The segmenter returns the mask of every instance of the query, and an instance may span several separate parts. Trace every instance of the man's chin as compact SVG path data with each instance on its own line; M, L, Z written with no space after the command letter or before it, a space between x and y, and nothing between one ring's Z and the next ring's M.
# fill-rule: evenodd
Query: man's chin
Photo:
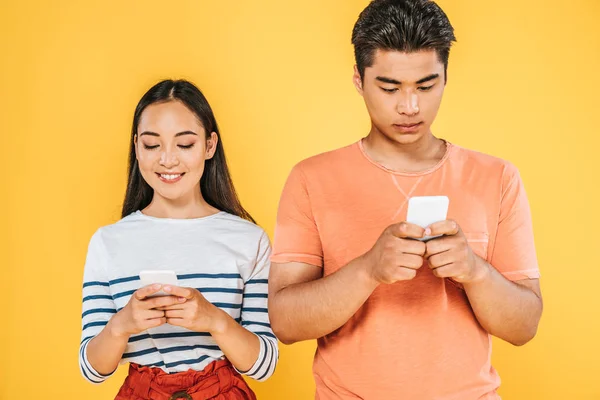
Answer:
M423 139L423 134L419 132L415 133L409 133L411 134L392 132L386 135L388 139L398 144L405 145L413 144L418 142Z

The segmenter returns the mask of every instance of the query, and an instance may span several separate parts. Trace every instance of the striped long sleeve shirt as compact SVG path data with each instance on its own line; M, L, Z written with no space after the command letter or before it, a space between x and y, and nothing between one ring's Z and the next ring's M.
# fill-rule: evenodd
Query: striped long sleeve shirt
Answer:
M143 270L173 270L177 274L179 286L197 288L208 301L226 312L240 324L259 338L260 346L259 356L250 370L242 373L261 382L272 375L278 360L278 343L270 326L267 309L267 282L269 270L270 246L268 236L261 228L245 220L224 212L198 219L174 219L149 217L138 211L113 224L99 229L93 236L89 245L84 274L83 293L82 330L79 359L81 373L89 382L100 383L109 377L94 370L87 357L87 345L106 325L112 316L125 306L134 292L141 287L139 272ZM169 373L203 369L211 362L225 356L209 333L192 331L179 327L165 324L131 336L120 364L129 362L160 368Z

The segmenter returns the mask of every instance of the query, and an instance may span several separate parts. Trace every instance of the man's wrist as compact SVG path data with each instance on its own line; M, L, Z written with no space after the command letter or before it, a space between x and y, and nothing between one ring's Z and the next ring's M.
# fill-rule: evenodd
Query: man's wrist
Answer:
M481 258L474 254L474 262L471 276L468 281L462 283L465 285L470 285L479 284L487 281L491 276L491 266L485 260Z
M353 263L356 263L355 267L358 275L358 279L360 279L367 286L373 290L381 283L373 276L372 270L373 271L372 265L370 260L366 254L354 260Z

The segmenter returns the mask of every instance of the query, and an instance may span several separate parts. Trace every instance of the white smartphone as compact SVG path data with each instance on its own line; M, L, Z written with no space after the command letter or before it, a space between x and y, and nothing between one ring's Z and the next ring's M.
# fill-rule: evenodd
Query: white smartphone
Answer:
M408 208L406 222L408 222L425 228L434 223L446 220L449 204L449 198L446 196L419 196L415 197L411 197L408 202ZM440 236L427 236L418 240L426 241Z
M157 283L161 284L166 285L178 286L177 276L174 271L168 270L144 270L139 273L139 275L142 287L150 285ZM156 293L147 297L165 296L169 295L169 294L161 290Z

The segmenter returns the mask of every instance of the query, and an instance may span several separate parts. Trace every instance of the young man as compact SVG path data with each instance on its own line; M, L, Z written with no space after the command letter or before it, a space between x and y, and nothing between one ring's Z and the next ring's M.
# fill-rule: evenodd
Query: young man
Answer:
M273 330L284 344L318 338L314 369L318 399L432 399L441 400L498 399L499 376L491 365L491 334L519 346L534 338L542 310L538 267L535 253L529 205L517 169L506 161L459 147L434 136L430 129L443 97L450 46L455 39L453 29L444 12L431 0L375 0L363 11L355 25L352 38L356 59L354 85L363 97L372 122L370 134L358 143L302 161L292 170L282 195L276 227L270 281L269 309ZM404 222L410 196L445 195L450 199L448 219L424 228ZM427 242L413 240L432 235L443 235Z

